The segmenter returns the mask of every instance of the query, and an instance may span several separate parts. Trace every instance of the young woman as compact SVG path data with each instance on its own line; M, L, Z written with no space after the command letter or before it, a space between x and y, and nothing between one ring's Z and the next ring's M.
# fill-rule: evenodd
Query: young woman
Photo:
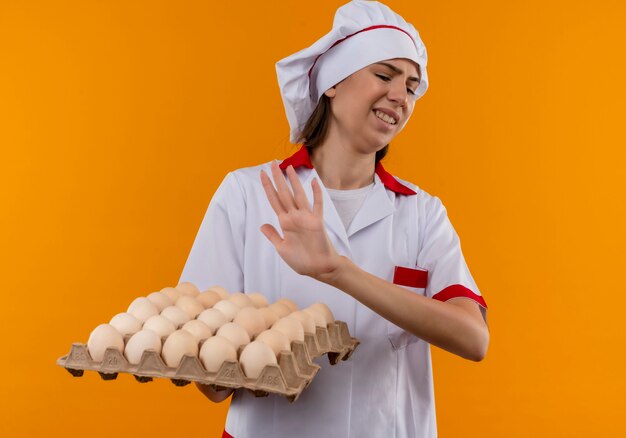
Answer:
M465 263L457 236L439 199L388 173L381 163L389 144L409 120L416 101L427 90L426 51L414 27L379 2L354 1L338 9L332 31L310 47L277 63L278 78L294 143L304 144L296 153L282 161L229 172L212 199L180 280L192 282L202 289L217 284L231 291L262 292L272 301L286 296L303 308L315 302L327 303L338 320L346 321L351 334L362 342L350 359L332 367L321 360L322 369L296 402L290 405L283 397L255 398L245 391L235 391L224 432L225 437L437 437L430 352L430 343L472 361L480 361L485 356L490 336L485 321L486 305ZM199 388L214 402L230 396L229 390L219 393L199 384Z

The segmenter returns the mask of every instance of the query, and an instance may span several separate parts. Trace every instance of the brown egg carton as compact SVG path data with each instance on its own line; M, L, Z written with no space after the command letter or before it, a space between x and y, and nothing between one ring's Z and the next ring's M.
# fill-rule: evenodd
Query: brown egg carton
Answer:
M256 380L246 377L238 362L224 362L218 372L212 373L206 370L197 356L185 355L177 368L167 367L160 355L153 350L146 350L138 364L130 364L121 352L113 348L107 349L101 363L92 360L85 344L74 343L69 354L58 359L57 365L64 367L75 377L81 377L85 370L97 371L103 380L114 380L121 373L133 374L138 382L144 383L151 381L155 378L169 378L176 386L184 386L193 381L213 386L217 390L228 388L245 388L258 397L267 396L271 393L283 395L291 402L295 401L303 390L309 385L321 367L312 362L312 358L327 354L332 366L341 360L347 360L359 343L358 339L350 337L346 323L338 320L325 329L318 327L315 335L305 333L305 341L292 341L290 351L284 351L279 354L277 365L267 365Z

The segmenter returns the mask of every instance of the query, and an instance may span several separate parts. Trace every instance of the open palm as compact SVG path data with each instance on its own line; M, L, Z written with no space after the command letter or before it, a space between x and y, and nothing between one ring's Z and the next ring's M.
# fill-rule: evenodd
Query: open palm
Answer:
M272 174L276 189L268 175L262 170L260 176L268 201L277 215L283 236L271 225L265 224L261 226L261 231L272 243L283 260L296 272L302 275L307 275L315 278L333 271L337 266L339 257L328 237L324 226L322 193L318 181L314 178L312 182L313 198L312 208L298 177L292 166L287 167L287 174L293 190L290 189L277 163L272 162Z

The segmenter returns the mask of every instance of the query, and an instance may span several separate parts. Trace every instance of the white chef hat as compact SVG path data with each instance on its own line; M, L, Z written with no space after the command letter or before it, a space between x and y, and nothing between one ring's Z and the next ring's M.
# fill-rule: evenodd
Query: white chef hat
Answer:
M425 93L428 86L428 79L426 70L427 58L426 49L416 29L388 7L376 1L354 0L337 9L331 31L310 46L277 62L276 67L279 86L290 128L290 141L295 144L306 123L324 92L355 72L373 63L394 58L408 58L420 66L421 79L414 98L419 98Z

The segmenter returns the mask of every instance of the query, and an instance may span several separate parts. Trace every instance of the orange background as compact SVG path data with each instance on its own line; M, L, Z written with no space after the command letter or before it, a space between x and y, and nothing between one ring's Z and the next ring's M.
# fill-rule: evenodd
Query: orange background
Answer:
M77 435L102 436L220 436L227 405L213 405L191 386L179 388L164 380L142 385L126 374L108 383L91 372L78 380L54 363L77 341L85 341L93 328L126 308L134 297L176 284L210 198L227 171L291 154L287 125L275 77L274 62L308 45L329 30L338 1L186 2L148 1L1 1L0 6L0 162L3 305L0 320L2 338L0 436L13 437ZM617 280L624 267L626 207L624 114L626 65L624 60L626 7L622 1L388 1L389 5L417 26L429 51L430 91L418 102L411 122L392 145L386 169L442 198L462 240L465 256L490 307L491 344L487 358L477 365L433 347L440 437L551 437L626 436L624 286Z

